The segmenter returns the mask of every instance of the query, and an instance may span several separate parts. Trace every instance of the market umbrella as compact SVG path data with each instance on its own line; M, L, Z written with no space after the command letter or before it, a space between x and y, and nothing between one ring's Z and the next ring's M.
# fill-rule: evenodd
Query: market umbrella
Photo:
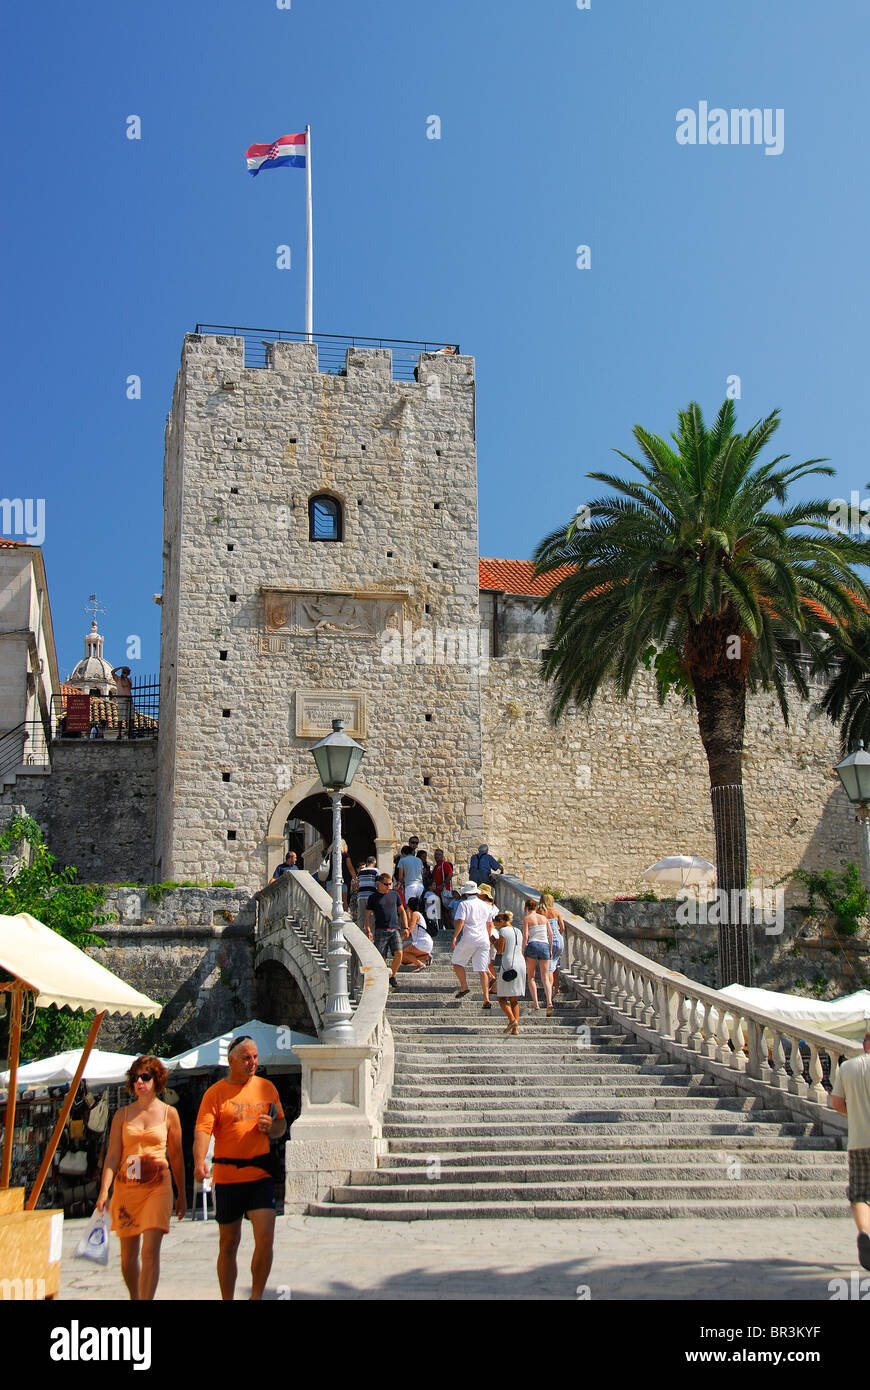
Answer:
M16 1084L18 1088L56 1086L71 1082L77 1070L84 1049L76 1048L18 1067ZM122 1054L93 1048L87 1060L85 1080L92 1085L109 1085L122 1082L136 1058L136 1054ZM0 1088L8 1089L10 1072L0 1070Z
M704 859L697 856L678 855L664 858L653 865L641 874L642 878L662 883L675 883L684 887L710 884L716 878L716 867Z
M227 1032L167 1059L164 1064L170 1072L178 1071L190 1073L208 1071L227 1066L227 1047L234 1036L247 1035L257 1044L259 1066L274 1067L301 1066L300 1060L292 1050L295 1045L316 1045L318 1041L316 1037L292 1030L283 1026L266 1024L258 1020L251 1020Z
M26 1207L34 1210L105 1012L156 1017L161 1013L161 1006L132 988L64 938L24 912L12 916L0 915L0 978L0 993L11 994L9 1050L9 1093L0 1178L0 1189L9 1187L23 1006L25 994L32 994L34 1007L54 1005L85 1011L96 1010L82 1053Z

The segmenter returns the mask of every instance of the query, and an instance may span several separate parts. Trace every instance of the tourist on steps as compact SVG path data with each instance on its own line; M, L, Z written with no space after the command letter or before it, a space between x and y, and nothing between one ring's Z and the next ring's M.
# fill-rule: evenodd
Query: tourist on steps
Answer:
M523 925L523 954L526 960L528 975L528 983L534 1009L540 1009L535 978L535 969L539 966L541 979L544 989L548 1015L552 1015L554 1011L552 1001L552 979L549 968L553 942L553 930L545 914L534 900L528 899L525 904L526 910Z
M494 930L492 941L497 954L497 995L499 1004L508 1020L505 1032L517 1037L519 1031L520 1001L526 990L526 965L522 953L522 934L519 929L513 926L513 914L509 911L499 912L493 920Z
M376 890L368 900L364 929L385 961L391 957L391 971L389 982L391 988L398 989L396 976L402 961L402 936L408 925L406 912L397 892L393 890L390 875L385 873L378 876ZM399 926L401 920L401 932Z
M460 986L454 997L460 1000L469 994L466 974L466 966L479 974L483 995L483 1009L492 1009L489 997L490 926L497 909L478 895L479 885L470 879L461 887L460 894L461 900L457 906L454 918L454 931L452 945L452 964ZM457 944L461 932L461 940Z
M552 977L552 993L554 997L559 992L559 963L564 946L566 930L564 920L560 911L555 905L553 895L547 892L541 892L538 909L547 917L552 930L552 943L551 956L548 969Z
M422 898L412 898L406 907L408 927L403 939L402 964L416 966L415 972L424 969L432 963L433 939L426 928L426 920L421 910L423 905Z

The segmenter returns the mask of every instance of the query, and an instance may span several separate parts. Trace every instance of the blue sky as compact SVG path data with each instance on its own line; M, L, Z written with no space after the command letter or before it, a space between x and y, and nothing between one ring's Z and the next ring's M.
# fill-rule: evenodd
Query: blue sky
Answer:
M868 204L865 95L870 9L862 0L735 0L718 6L693 0L556 0L377 0L291 0L150 0L147 5L92 0L86 5L18 5L6 21L7 68L2 101L5 444L0 496L46 498L45 558L62 675L81 656L88 593L101 597L107 656L121 662L130 633L142 637L136 675L158 670L159 629L163 429L183 335L201 322L298 329L304 326L304 173L288 170L250 180L241 157L248 144L313 126L316 331L457 342L477 359L481 553L527 559L539 538L600 490L584 474L621 465L610 450L630 447L633 423L666 434L691 398L712 415L737 373L741 427L781 406L778 446L798 458L829 455L839 475L810 491L842 497L870 482L865 440ZM678 145L676 112L699 104L784 110L784 152L769 157L762 146ZM276 246L292 246L292 270L276 269ZM126 139L128 115L141 117L142 140ZM141 400L125 398L128 375L141 377ZM426 139L428 116L441 117L441 140ZM591 247L591 268L578 270L576 247Z

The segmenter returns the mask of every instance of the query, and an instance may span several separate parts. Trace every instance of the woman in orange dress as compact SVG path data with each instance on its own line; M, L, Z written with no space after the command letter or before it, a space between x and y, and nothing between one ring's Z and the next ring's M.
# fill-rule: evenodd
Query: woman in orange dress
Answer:
M114 1179L111 1204L112 1228L120 1237L122 1274L133 1301L152 1301L159 1280L161 1239L169 1230L173 1202L171 1169L177 1191L175 1210L179 1220L186 1214L186 1195L180 1124L176 1110L158 1099L169 1075L157 1057L141 1056L132 1065L127 1076L127 1090L135 1097L131 1104L116 1112L113 1118L99 1196L96 1205L101 1212L105 1208Z

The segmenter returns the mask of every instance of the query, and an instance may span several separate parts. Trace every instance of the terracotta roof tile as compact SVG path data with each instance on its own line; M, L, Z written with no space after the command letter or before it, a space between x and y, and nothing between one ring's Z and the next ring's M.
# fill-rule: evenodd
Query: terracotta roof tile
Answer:
M0 548L11 548L26 547L31 548L28 543L4 538L0 538Z
M564 565L544 576L534 577L534 562L508 559L481 559L479 561L479 585L481 590L494 590L514 595L543 596L550 592L564 577L573 572L573 566Z

